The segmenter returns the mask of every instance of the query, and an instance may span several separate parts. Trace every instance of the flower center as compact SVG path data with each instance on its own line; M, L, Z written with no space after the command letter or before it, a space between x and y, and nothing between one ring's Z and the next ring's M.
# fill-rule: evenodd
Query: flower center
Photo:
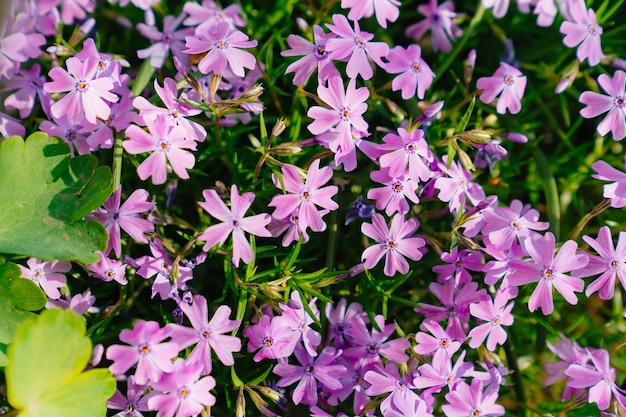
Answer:
M83 92L87 91L89 87L89 85L86 81L82 80L76 83L75 86L78 91L82 93Z
M228 48L228 43L222 40L218 42L214 45L219 49L224 49Z
M269 347L273 346L274 342L272 337L265 337L264 339L263 337L262 344L266 346L264 347Z
M416 72L421 72L421 66L418 62L414 62L412 65L412 70Z
M618 262L614 260L612 260L610 264L610 267L613 269L617 269L618 267Z
M403 190L403 184L400 182L396 182L392 184L392 188L393 192L397 193L401 193Z
M374 342L370 342L370 343L367 349L370 354L374 354L378 352L379 348L378 344Z
M349 121L351 115L351 111L350 108L345 107L340 110L340 119L343 121Z
M164 151L168 151L170 146L170 145L167 141L163 140L162 140L159 145L160 149Z
M305 368L308 373L313 373L314 369L314 366L312 365L310 365Z
M327 56L326 50L324 45L319 45L315 48L315 52L317 56L317 59L320 60L325 59Z
M311 196L309 192L308 191L304 191L302 195L303 198L308 200L309 198L310 200Z
M106 269L105 275L108 279L109 281L114 279L116 275L114 271L110 269L108 269L107 271Z
M181 388L178 393L179 397L186 398L190 395L190 391L189 388L185 387Z
M356 37L355 39L355 43L358 47L363 48L365 47L365 41L360 37Z
M163 34L162 41L164 43L169 44L173 41L173 37L171 33L169 32Z
M415 152L416 151L416 147L414 143L412 142L406 145L405 146L405 150L406 152L411 154Z
M625 108L626 106L626 96L619 96L614 99L614 106L620 108Z
M150 349L148 345L141 345L139 349L139 353L142 355L148 355L146 354L150 353Z
M449 345L449 341L446 339L442 339L440 343L443 348L447 348Z
M593 24L589 24L587 27L588 33L593 36L596 36L600 34L599 27Z
M547 269L544 273L544 277L549 280L551 280L553 277L553 270L549 269Z
M205 339L208 339L210 337L211 333L208 331L204 331L203 330L202 335Z
M396 243L395 242L390 240L386 242L386 246L390 249L394 249L396 247Z
M511 75L507 74L506 76L505 74L504 81L505 85L510 86L512 86L514 83L514 79Z
M481 414L479 410L475 409L474 409L471 414L475 417L479 417Z

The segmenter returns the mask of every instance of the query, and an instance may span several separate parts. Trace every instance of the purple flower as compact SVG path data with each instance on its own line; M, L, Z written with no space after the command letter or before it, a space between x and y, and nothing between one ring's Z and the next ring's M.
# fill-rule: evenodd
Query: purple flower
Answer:
M317 349L322 340L321 334L310 327L314 320L311 316L305 309L299 292L292 290L288 304L278 303L282 313L281 320L286 332L289 336L290 343L284 348L283 355L289 357L301 340L305 348L310 356L317 356ZM319 321L319 312L315 304L317 298L313 298L308 305L310 310Z
M482 77L477 80L477 88L483 90L479 98L484 103L489 104L501 93L502 93L496 104L496 111L501 114L505 114L507 109L513 114L517 114L521 109L521 100L524 94L527 81L526 76L516 68L502 61L499 67L491 77Z
M232 30L230 25L225 22L220 22L210 29L198 31L194 36L187 36L184 53L193 54L207 53L198 64L198 69L204 74L211 72L215 74L222 74L228 65L234 74L240 77L245 77L244 68L251 69L255 69L256 61L254 55L249 52L241 50L240 48L251 48L257 46L257 40L250 41L248 36L242 32L237 30Z
M141 59L150 58L150 65L155 68L161 68L164 64L170 50L180 60L184 63L188 63L188 58L186 54L182 53L186 36L190 36L195 32L190 28L176 30L178 26L186 16L184 13L177 17L169 15L164 17L163 22L163 31L161 32L155 27L140 23L137 26L137 30L145 37L154 42L151 46L145 49L137 50L137 56Z
M381 58L386 57L389 52L389 46L383 42L370 42L373 38L373 34L361 31L357 21L354 22L354 30L350 25L346 17L335 13L332 17L334 24L327 24L328 28L339 37L328 40L326 49L330 53L329 58L335 60L343 60L348 62L346 68L346 73L350 79L355 79L359 74L365 80L371 79L373 75L373 71L368 59L368 57L381 67L386 66Z
M458 213L465 204L466 197L469 198L470 202L475 205L485 200L486 196L481 186L472 181L472 175L467 171L461 168L458 163L453 161L448 169L447 162L448 155L444 155L442 159L443 163L439 162L438 165L442 172L449 177L440 176L435 179L434 183L434 187L439 190L438 198L442 201L449 202L450 210L454 213Z
M387 28L387 21L391 22L395 22L399 16L399 11L398 7L401 3L397 0L341 0L341 8L345 9L349 7L350 11L347 17L351 20L358 21L364 17L368 18L375 14L378 23L382 28Z
M432 321L424 321L420 328L429 332L430 334L420 331L414 336L417 343L413 348L415 352L422 355L433 353L433 362L438 362L445 359L450 359L454 353L459 350L461 343L453 338L449 333L444 330L438 322Z
M61 261L47 262L30 257L27 261L28 268L18 264L22 273L20 277L30 279L43 289L47 296L52 299L58 299L61 295L58 288L64 287L67 281L66 276L62 274L71 270L71 262Z
M199 415L205 407L215 405L216 399L209 391L215 387L216 383L215 379L211 376L200 377L202 373L202 363L189 363L180 357L174 362L172 372L163 375L161 379L152 383L153 388L158 391L148 399L149 409L157 411L157 417L191 417Z
M285 326L282 317L271 317L267 315L262 315L257 324L245 328L243 334L249 339L247 347L249 353L261 348L254 356L253 361L258 362L265 358L270 359L285 358L284 352L286 348L290 343L290 337L292 332Z
M62 115L61 117L57 118L53 116L53 122L45 120L41 122L39 129L51 136L62 138L68 145L72 156L77 152L81 155L90 153L92 150L86 139L93 133L94 125L88 123L88 122L77 124L71 123L68 119L67 115Z
M478 417L492 417L504 415L505 411L504 407L494 402L497 400L497 391L489 390L483 392L483 383L478 379L472 379L471 386L464 382L460 382L451 393L446 394L445 399L449 402L441 407L447 417L465 417L469 416Z
M555 346L547 341L547 346L553 353L559 357L560 361L551 362L545 363L545 371L548 376L544 382L545 387L551 385L564 378L569 378L565 373L572 364L583 365L587 363L590 358L589 351L580 347L577 342L568 340L563 334ZM561 400L566 401L569 397L579 398L581 393L581 389L576 389L566 384Z
M374 206L368 204L366 200L360 196L351 203L349 212L346 216L345 225L347 225L358 218L367 219L371 218L375 211Z
M342 388L339 378L346 374L347 371L345 366L336 362L337 357L341 354L341 350L337 350L333 347L325 347L318 357L311 356L304 348L299 346L295 349L294 354L300 365L295 365L279 363L274 367L273 372L282 377L276 384L281 387L286 387L298 381L298 384L292 393L292 399L295 404L300 404L302 401L310 406L317 404L318 400L318 381L324 387L331 390L336 390Z
M209 189L203 191L204 202L197 203L212 216L221 221L222 223L211 226L199 235L197 239L205 242L203 250L207 252L216 244L223 245L228 237L232 232L232 247L233 255L232 262L237 268L241 259L248 265L253 260L255 255L250 244L246 238L244 232L263 237L271 237L270 232L265 228L271 219L269 215L265 213L244 217L255 198L254 192L247 192L239 195L237 185L232 185L230 196L231 209L226 206L215 190Z
M367 198L376 200L376 209L381 210L385 209L386 216L390 216L396 212L403 215L409 212L410 208L407 198L415 204L419 203L419 199L416 194L418 183L411 178L405 175L401 175L397 177L392 177L388 174L390 170L386 168L376 171L372 171L370 174L371 179L376 182L386 186L378 188L372 188L368 191Z
M501 18L505 16L509 8L510 0L481 0L483 6L487 9L493 8L493 16L497 18Z
M410 178L417 183L418 180L425 182L430 178L431 172L427 165L434 160L433 156L424 137L424 131L420 129L415 129L409 132L402 128L398 128L397 133L388 133L383 138L384 144L380 145L380 149L389 151L393 151L380 156L380 164L381 168L389 167L389 175L393 177L399 177L408 173Z
M149 243L144 234L154 231L154 224L150 221L139 216L139 214L152 211L157 203L148 201L149 194L146 190L140 189L135 190L121 206L121 185L113 194L103 205L103 206L92 213L93 217L105 226L109 236L109 244L106 253L107 255L112 248L118 258L121 254L120 228L127 232L134 240L144 243Z
M610 184L603 185L603 197L610 199L610 207L619 208L626 206L626 173L625 173L614 168L604 161L597 161L592 165L592 169L597 172L591 177L606 181L615 181Z
M531 259L525 260L513 260L508 263L514 270L507 276L511 285L519 286L533 282L539 282L529 300L529 309L532 313L539 306L544 315L552 314L554 307L552 293L553 286L571 304L577 304L577 298L574 292L581 292L584 287L584 282L581 278L565 275L568 272L583 268L588 262L587 254L581 253L576 254L577 248L576 242L569 240L563 244L556 256L554 255L555 243L555 237L551 232L547 232L544 236L538 235L525 239L523 243L525 248Z
M361 316L356 316L352 322L352 327L346 329L346 334L352 341L351 347L343 351L343 356L355 362L355 366L362 366L375 363L381 363L381 356L397 364L407 361L409 358L405 351L410 348L410 342L405 338L400 338L386 341L396 329L393 323L386 325L383 315L376 315L375 320L377 327L373 327L371 333L368 331L365 323Z
M578 60L582 63L586 58L590 66L596 66L604 56L601 47L601 36L603 32L602 28L598 25L595 14L594 9L587 9L584 0L571 0L568 2L569 10L569 15L561 25L559 32L565 35L562 43L571 48L578 46L577 53Z
M76 294L69 299L69 294L64 294L65 298L53 299L47 299L46 308L55 308L70 309L74 310L77 314L82 315L88 312L97 312L99 308L92 308L96 300L95 296L92 295L89 289L82 293Z
M129 63L125 61L114 60L111 55L100 53L97 48L95 42L92 38L87 38L83 43L83 49L74 56L82 61L89 59L97 60L97 67L96 69L95 78L108 78L113 82L116 87L122 84L122 82L120 77L122 64L129 67Z
M274 196L268 206L276 208L272 216L279 219L284 218L298 212L298 224L301 232L305 233L308 227L317 232L324 231L326 227L317 205L327 210L337 210L338 204L331 199L338 192L338 187L333 185L321 187L331 179L333 170L329 167L319 168L320 160L316 159L309 168L304 182L297 168L291 165L285 165L281 168L282 176L282 183L285 189L289 194L281 194ZM280 188L281 182L277 177L273 176L274 185Z
M434 49L447 53L452 49L451 42L461 35L462 31L453 21L458 16L454 11L454 5L452 1L445 1L439 6L437 0L429 0L429 3L418 6L418 11L427 18L406 28L406 36L418 40L422 38L427 31L431 30L432 43Z
M134 365L138 364L135 374L135 382L141 386L149 382L154 383L160 379L164 372L174 372L174 367L171 360L182 350L175 342L162 342L171 335L168 327L160 328L158 322L139 320L135 324L132 330L126 329L122 330L119 336L120 340L131 346L117 345L112 345L107 349L106 358L114 362L108 369L114 374L119 375L124 373Z
M398 45L392 49L387 56L388 63L383 68L390 74L401 74L392 80L392 91L402 90L402 99L408 100L416 95L420 100L424 98L425 91L429 88L433 81L435 75L429 66L421 57L421 48L417 45L411 45L407 48Z
M325 33L323 29L318 25L313 25L314 44L300 36L292 34L288 36L287 41L291 49L287 50L281 52L281 56L303 56L302 58L294 62L285 69L285 74L293 72L295 74L293 83L298 86L306 84L313 72L317 69L319 82L324 82L331 77L340 75L333 62L329 57L329 53L326 49L326 45L329 40L337 36L333 33Z
M352 327L352 321L358 316L364 318L363 307L360 303L352 302L346 307L347 302L345 298L341 298L336 304L336 308L332 303L326 303L325 314L329 322L329 326L328 342L334 340L334 346L340 349L344 349L350 346L350 341L345 332Z
M510 299L510 292L500 290L495 295L493 300L490 298L482 300L477 303L470 305L470 311L473 316L486 322L477 326L472 329L467 337L471 338L469 346L476 349L479 346L487 339L486 348L491 351L495 351L496 346L504 344L507 338L507 333L501 326L509 326L513 324L514 318L511 313L514 303L506 304Z
M89 275L102 280L106 282L115 281L121 285L127 285L127 280L125 279L126 265L118 260L108 258L105 254L98 252L101 260L94 264L90 264L85 266L90 272Z
M386 416L394 414L389 414L389 410L392 410L392 404L401 399L406 400L410 398L414 398L419 399L419 396L411 389L414 389L413 380L413 376L411 372L401 376L398 368L398 364L391 362L387 362L384 367L380 366L375 366L364 374L365 381L370 384L365 393L371 397L374 397L381 394L388 394L380 404L380 408L382 415Z
M362 255L362 259L365 263L365 269L371 269L377 265L380 260L385 257L384 273L388 276L392 276L399 272L405 275L409 270L409 265L405 258L406 257L414 261L420 260L423 255L419 248L425 247L425 240L420 237L412 236L418 227L418 223L413 217L405 221L404 215L397 214L393 217L389 229L383 216L377 213L372 216L372 223L363 223L361 229L363 234L375 240L376 243L365 250Z
M119 97L111 92L114 86L112 81L108 77L97 78L98 62L95 58L87 58L84 62L74 56L66 60L67 71L60 67L55 67L50 70L49 75L54 81L45 83L43 89L46 93L69 92L51 106L51 114L57 119L66 114L70 123L77 124L85 119L92 124L96 124L96 118L107 119L110 114L110 107L107 102L117 102Z
M456 245L451 251L442 253L441 260L448 265L437 265L431 270L439 274L437 278L441 283L449 280L453 280L457 287L472 281L471 274L467 271L482 271L483 267L483 255L479 252L467 249L460 250Z
M229 24L233 29L237 26L241 27L247 24L241 15L242 11L241 7L237 4L232 4L224 8L220 7L217 3L212 0L203 0L201 4L193 2L186 2L183 7L183 12L189 15L183 23L188 26L193 26L198 25L195 31L203 31L214 27L221 22Z
M429 407L425 401L416 394L410 395L411 394L403 396L394 396L391 402L391 408L386 410L385 417L433 417L433 414L428 412ZM381 409L382 411L382 404Z
M156 276L152 288L152 298L158 293L163 301L170 298L179 299L178 290L187 290L185 282L192 279L192 269L186 266L179 265L174 269L173 260L158 239L149 243L152 256L147 255L139 258L133 262L138 269L137 274L142 277L147 279ZM177 272L176 276L174 273L175 269Z
M598 78L598 82L603 89L608 95L601 94L591 91L586 91L581 94L579 101L587 106L579 112L583 117L588 118L596 117L603 113L608 112L604 119L598 124L597 129L598 133L603 136L607 135L610 130L615 140L622 140L626 135L626 72L617 69L612 80L607 74L601 74Z
M597 252L600 256L592 255L588 255L589 263L583 268L573 272L573 275L580 277L586 277L601 274L598 278L588 285L585 294L589 296L598 290L600 298L604 300L609 300L613 298L615 289L616 279L618 279L626 290L626 232L620 232L618 240L617 247L614 246L609 227L603 225L598 232L598 236L595 240L589 236L583 236L583 240Z
M41 53L40 47L46 43L46 39L43 35L32 32L32 28L36 21L27 13L20 12L15 15L1 16L3 25L0 29L0 78L10 78L20 69L20 64L25 62L32 58L37 58ZM8 8L12 8L10 2Z
M126 131L126 136L130 139L123 142L123 147L128 153L135 154L147 152L152 152L137 168L137 173L142 181L152 176L152 183L156 185L165 183L167 176L168 161L170 166L177 176L183 179L190 178L187 170L192 168L196 162L193 154L184 149L196 150L196 142L186 139L185 129L180 125L172 127L165 115L159 114L155 120L145 119L149 133L135 125L131 125Z
M489 237L489 243L497 249L507 250L515 243L529 236L537 234L534 230L546 230L549 226L549 222L539 222L539 212L518 200L513 200L509 208L505 207L497 207L490 211L485 212L483 216L484 225L481 233Z
M144 395L148 387L147 385L139 385L135 383L135 377L131 375L127 380L127 394L126 398L118 389L115 393L107 402L107 408L114 410L123 410L112 417L143 417L143 414L139 411L149 411L148 400L153 394Z
M473 374L474 368L472 362L463 362L467 351L462 351L453 366L451 358L440 355L437 361L433 358L432 363L425 363L418 368L419 374L414 377L413 383L416 388L421 389L427 389L429 393L438 392L446 385L451 392L464 378L466 378Z
M4 80L4 86L3 90L17 90L12 94L7 96L4 101L4 105L7 110L11 110L15 109L19 110L20 118L25 119L30 115L35 104L35 98L38 97L44 111L48 116L52 101L49 95L44 93L43 88L45 81L45 77L40 75L41 68L39 64L35 64L29 69L20 68L22 69L11 77Z

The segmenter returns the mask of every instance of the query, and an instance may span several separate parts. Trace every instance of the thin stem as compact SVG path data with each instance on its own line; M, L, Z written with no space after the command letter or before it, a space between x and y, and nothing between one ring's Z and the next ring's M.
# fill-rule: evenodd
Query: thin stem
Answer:
M123 132L118 132L115 136L113 154L112 171L113 177L112 190L113 194L121 184L121 180L122 160L123 152L122 141L124 136Z
M336 258L336 250L338 234L338 210L333 210L330 215L330 220L328 240L328 244L326 260L326 266L329 271L332 271L334 267Z
M575 240L582 230L588 223L592 218L598 215L610 207L610 200L604 200L597 205L586 215L581 219L572 233L570 237L571 240Z
M510 374L512 377L514 383L513 385L516 395L518 401L524 408L526 403L523 380L522 379L520 370L518 364L517 359L514 348L511 343L510 336L503 345L509 368L512 372Z
M559 241L560 237L560 208L559 195L555 179L552 173L550 165L544 153L537 147L532 151L543 181L550 225L550 229L555 237L556 241Z

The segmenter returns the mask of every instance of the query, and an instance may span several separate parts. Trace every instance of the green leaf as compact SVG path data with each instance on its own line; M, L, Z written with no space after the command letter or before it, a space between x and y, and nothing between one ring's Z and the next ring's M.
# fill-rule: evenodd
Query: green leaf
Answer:
M476 100L476 96L473 96L469 106L465 113L457 125L455 129L455 133L459 133L465 131L466 128L473 111L475 104Z
M7 396L9 403L18 410L18 417L104 417L107 409L106 401L115 393L116 381L107 369L94 369L83 372L90 358L92 347L90 339L85 336L85 324L82 318L71 310L52 309L44 311L37 319L25 320L16 330L13 343L7 348L9 363L6 368Z
M141 94L148 84L152 77L156 69L150 65L150 59L145 59L136 77L133 82L132 91L132 96L137 96Z
M81 219L104 203L111 193L112 176L109 167L98 167L98 160L90 155L71 157L68 145L58 138L51 138L39 131L25 140L16 136L7 139L0 144L0 227L0 252L24 255L46 260L67 260L93 264L100 259L95 251L105 251L108 238L105 228L96 221L86 221Z
M39 286L29 279L20 278L11 280L10 285L10 291L11 302L15 308L28 311L37 311L43 309L47 303L47 298Z

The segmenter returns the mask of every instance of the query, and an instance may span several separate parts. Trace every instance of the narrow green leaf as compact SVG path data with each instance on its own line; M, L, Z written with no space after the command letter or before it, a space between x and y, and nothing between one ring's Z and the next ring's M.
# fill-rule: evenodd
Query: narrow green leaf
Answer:
M18 278L10 281L10 296L11 302L15 308L28 311L35 311L40 310L46 306L47 298L39 286L29 279Z
M146 58L143 62L138 73L133 82L132 91L132 96L137 96L141 94L146 87L150 81L156 69L150 65L150 60Z
M476 98L476 96L473 96L468 108L461 119L458 123L455 129L455 133L459 133L465 131L471 117L473 110L475 106Z

